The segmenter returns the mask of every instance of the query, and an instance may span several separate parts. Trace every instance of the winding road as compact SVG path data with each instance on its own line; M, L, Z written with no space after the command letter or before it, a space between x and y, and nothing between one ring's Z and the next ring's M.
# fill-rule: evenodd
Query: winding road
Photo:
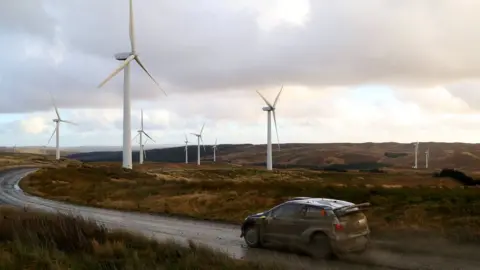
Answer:
M71 214L94 220L110 228L117 228L129 230L159 239L172 239L183 242L190 240L223 250L236 258L252 260L263 260L268 259L281 262L292 266L292 269L380 269L433 269L437 270L446 269L480 269L480 258L462 259L437 255L413 254L404 252L400 253L386 250L374 246L364 256L351 256L339 261L316 261L304 256L260 249L249 249L245 247L243 240L239 237L240 231L238 226L219 224L211 222L186 220L185 219L159 216L137 213L132 213L81 206L77 206L36 197L25 194L18 186L18 182L28 174L34 172L35 168L18 168L0 172L0 203L49 212L57 212Z

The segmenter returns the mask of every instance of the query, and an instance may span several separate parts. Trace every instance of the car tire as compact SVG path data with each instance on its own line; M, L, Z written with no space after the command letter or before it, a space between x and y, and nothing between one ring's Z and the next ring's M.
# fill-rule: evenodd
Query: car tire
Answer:
M252 248L256 248L261 247L260 237L258 229L254 226L250 226L245 229L244 240L248 247Z
M316 259L331 259L335 258L334 252L333 252L331 244L330 239L326 234L322 233L316 233L311 237L309 245L309 251L312 257Z

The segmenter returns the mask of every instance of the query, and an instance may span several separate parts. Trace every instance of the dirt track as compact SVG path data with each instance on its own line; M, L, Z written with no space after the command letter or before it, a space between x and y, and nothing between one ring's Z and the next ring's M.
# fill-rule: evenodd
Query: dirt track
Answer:
M338 261L314 261L306 257L274 251L245 248L243 241L239 236L239 230L238 226L227 225L201 221L197 221L135 213L129 213L118 211L71 205L30 196L26 195L19 189L17 184L25 175L34 171L34 169L15 169L10 171L0 172L0 201L7 204L52 212L71 213L93 219L112 228L123 228L161 239L172 238L179 241L192 240L216 248L221 249L238 258L257 260L271 260L280 261L292 266L292 269L428 269L480 269L480 259L473 256L467 256L459 257L452 254L460 248L432 246L432 251L424 254L398 251L403 249L397 246L395 252L385 248L383 244L374 242L372 248L365 254L361 256L350 256ZM460 254L478 254L478 249L474 250L464 247L465 251ZM435 250L446 249L440 254ZM409 243L409 245L416 245L416 243Z

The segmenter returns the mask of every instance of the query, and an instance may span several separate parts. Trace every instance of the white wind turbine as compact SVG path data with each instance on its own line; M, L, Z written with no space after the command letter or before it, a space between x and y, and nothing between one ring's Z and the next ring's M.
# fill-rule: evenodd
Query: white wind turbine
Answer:
M136 51L134 32L133 4L131 0L129 2L129 29L131 48L130 52L119 53L115 55L115 58L120 61L124 62L98 86L99 88L104 85L122 70L124 71L124 86L123 109L123 161L122 167L125 168L132 169L132 157L131 134L131 107L130 84L130 67L129 65L134 59L137 63L152 80L159 89L166 93L160 86L150 73L147 70L140 60Z
M188 164L188 139L186 133L185 135L185 150L184 148L185 154L185 163Z
M143 164L145 153L143 141L143 135L148 136L146 137L154 142L156 142L144 131L143 114L143 110L141 110L141 126L140 130L136 131L138 132L137 134L134 138L138 136L139 136L139 164ZM146 141L145 142L146 144Z
M146 143L148 142L148 138L147 138L141 148L142 149L143 159L145 159L146 161L147 157L145 147ZM142 163L143 165L143 161L142 159Z
M59 112L54 100L53 95L52 97L52 101L56 114L58 118L52 120L55 124L55 128L49 140L48 141L47 145L49 144L54 135L56 135L56 159L59 160L60 158L59 138L60 129L59 131L60 126L60 122L68 123L70 124L77 125L77 124L70 121L65 120L61 119Z
M429 154L430 156L429 152L429 148L428 148L425 153L426 162L425 164L425 168L428 169L429 165Z
M200 165L200 141L201 141L205 151L205 147L203 143L202 133L205 125L205 123L204 123L201 129L200 133L196 134L197 133L191 133L191 134L196 136L197 138L197 165Z
M413 168L416 169L418 168L418 155L419 143L418 141L412 144L416 145L415 146L415 157L414 164Z
M216 138L215 143L212 147L213 151L213 162L216 162L216 156L217 144L217 140Z
M273 111L273 116L274 120L276 133L277 137L278 147L280 149L279 139L277 126L276 121L276 116L275 112L276 108L276 105L281 94L283 90L283 86L282 86L274 101L273 106L257 89L257 92L260 96L265 102L267 106L262 108L263 110L268 112L267 121L267 159L266 164L267 170L273 170L272 149L271 127L271 115Z

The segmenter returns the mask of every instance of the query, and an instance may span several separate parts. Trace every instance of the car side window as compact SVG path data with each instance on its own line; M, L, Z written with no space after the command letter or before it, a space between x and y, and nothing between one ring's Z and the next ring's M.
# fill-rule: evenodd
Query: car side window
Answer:
M317 219L324 218L328 217L332 215L332 212L329 210L324 209L323 207L311 206L305 206L302 210L303 218L310 219Z
M272 216L278 218L288 218L298 216L300 216L301 212L302 206L297 204L285 204L278 207L272 211Z

